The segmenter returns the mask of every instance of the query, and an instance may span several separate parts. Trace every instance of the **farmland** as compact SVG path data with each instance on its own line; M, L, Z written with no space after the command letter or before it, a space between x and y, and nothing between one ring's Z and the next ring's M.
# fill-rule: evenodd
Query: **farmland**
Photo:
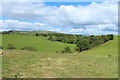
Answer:
M56 51L60 51L61 50L65 48L63 47L69 46L73 52L76 45L74 44L69 44L57 42L54 42L47 40L47 37L38 37L30 35L16 35L6 34L4 35L3 36L3 49L4 47L3 56L3 78L13 78L17 76L19 78L30 78L28 77L37 78L81 78L117 78L118 74L118 36L115 36L115 39L96 47L86 51L84 51L80 53L77 52L65 54L61 53L56 53ZM20 50L21 47L25 47L23 46L31 46L36 48L38 50L36 51L32 51ZM10 43L14 44L17 49L13 50L7 50L7 45Z

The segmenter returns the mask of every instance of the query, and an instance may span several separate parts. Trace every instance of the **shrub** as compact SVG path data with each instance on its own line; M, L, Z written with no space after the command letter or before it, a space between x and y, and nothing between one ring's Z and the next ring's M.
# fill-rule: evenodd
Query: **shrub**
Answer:
M61 51L61 53L72 53L72 52L69 47L65 47L64 50Z
M35 33L35 36L39 36L39 33Z
M25 50L34 51L38 51L33 47L23 47L25 48L21 48L21 50Z
M113 40L114 39L114 35L113 34L109 34L107 35L109 38L109 40Z
M3 49L2 45L1 47L0 45L0 49Z
M45 37L49 36L46 34L45 34L41 34Z
M16 49L16 48L13 44L9 43L7 49L13 50L11 49Z
M107 57L111 57L111 55L107 55Z

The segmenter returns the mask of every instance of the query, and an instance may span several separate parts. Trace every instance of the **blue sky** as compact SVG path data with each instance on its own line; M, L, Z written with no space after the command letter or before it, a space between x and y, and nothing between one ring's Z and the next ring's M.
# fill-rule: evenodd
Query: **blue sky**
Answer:
M4 24L2 25L4 26L0 27L0 31L15 30L20 30L25 31L25 30L29 31L33 30L34 31L39 30L48 31L52 31L64 33L73 34L92 35L100 35L113 33L111 34L117 34L118 27L117 26L117 15L118 17L117 10L117 5L116 3L102 2L96 3L98 2L30 2L14 3L10 2L8 3L4 3L2 7L3 13L2 20L0 20L0 24Z

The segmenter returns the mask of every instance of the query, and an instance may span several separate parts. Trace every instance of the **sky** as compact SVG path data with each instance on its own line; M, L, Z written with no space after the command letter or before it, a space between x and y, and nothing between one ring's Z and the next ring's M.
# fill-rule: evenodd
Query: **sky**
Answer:
M0 31L16 30L25 31L51 31L63 33L72 34L91 35L100 35L113 34L117 35L118 33L118 3L116 2L102 1L104 2L6 2L2 3L2 9L2 13L0 17L0 22L1 28L0 26Z

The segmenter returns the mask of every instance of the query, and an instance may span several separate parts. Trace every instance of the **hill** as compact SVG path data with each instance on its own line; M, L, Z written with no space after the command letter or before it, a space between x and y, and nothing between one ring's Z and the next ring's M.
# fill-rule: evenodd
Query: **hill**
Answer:
M49 37L41 37L43 36L38 37L31 35L16 35L18 34L14 35L10 34L6 34L2 36L3 42L3 48L6 49L9 43L11 43L18 49L28 46L26 47L33 47L37 49L37 51L42 52L54 52L63 50L66 46L68 46L72 49L70 50L74 50L76 46L77 45L71 44L69 44L58 42L49 41L48 38Z
M2 65L3 63L2 70L2 77L5 78L13 78L17 76L19 78L30 78L28 77L35 78L117 78L118 76L118 36L115 36L115 39L108 42L99 46L93 48L87 51L86 51L79 53L61 54L63 53L55 53L56 50L60 50L64 48L66 46L70 46L72 50L76 47L75 46L74 44L67 44L58 42L54 42L47 40L47 37L37 37L30 35L9 35L5 34L7 35L3 35L3 46L6 48L8 44L8 43L12 43L18 48L20 48L26 46L31 46L35 47L38 51L27 51L15 49L16 50L3 50L3 60Z
M96 47L85 52L85 53L99 55L118 55L118 36L114 36L114 40L109 41L106 43Z

